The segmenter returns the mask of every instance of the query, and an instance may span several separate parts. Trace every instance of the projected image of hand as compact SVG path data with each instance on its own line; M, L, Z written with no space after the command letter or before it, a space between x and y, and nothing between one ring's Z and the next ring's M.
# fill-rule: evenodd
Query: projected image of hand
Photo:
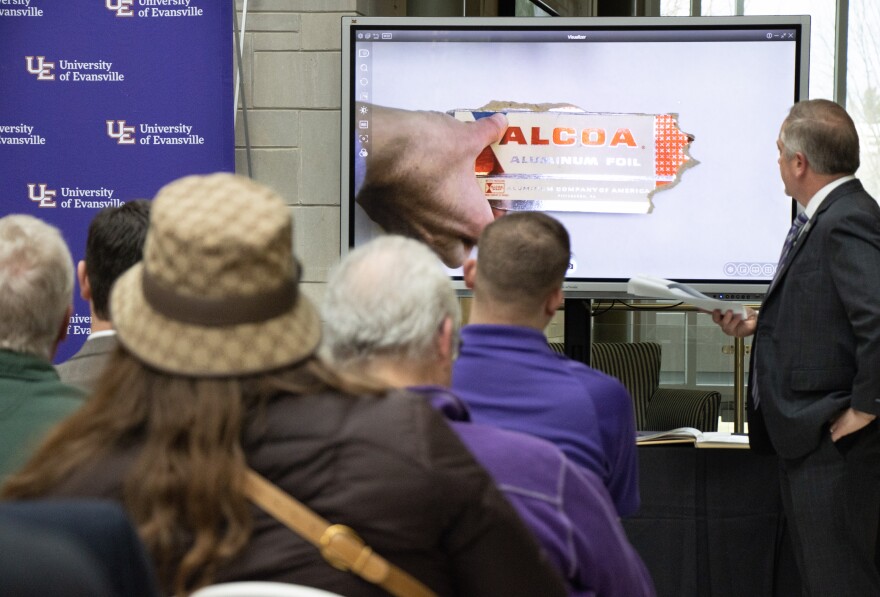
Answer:
M366 108L370 117L369 142L363 145L366 152L366 172L356 200L371 218L388 232L409 236L427 243L449 267L459 267L473 248L482 229L493 220L493 213L475 177L474 166L476 158L485 147L500 140L507 126L506 116L499 114L470 123L459 122L450 116L439 112L410 111L360 104L358 110Z

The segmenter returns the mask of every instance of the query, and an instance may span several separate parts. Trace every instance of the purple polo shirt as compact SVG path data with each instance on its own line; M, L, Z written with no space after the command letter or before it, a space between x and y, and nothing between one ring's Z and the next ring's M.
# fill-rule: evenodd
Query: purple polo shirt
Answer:
M550 348L542 332L528 327L474 324L463 327L461 352L453 368L452 390L467 403L474 421L534 435L554 443L574 462L597 474L604 482L620 516L629 516L637 512L640 501L638 487L638 459L635 441L635 421L632 400L626 388L616 379L557 353Z
M562 451L548 441L529 435L471 422L467 406L447 389L435 386L418 386L409 389L428 398L432 406L450 420L450 425L477 460L491 475L500 489L533 533L549 558L567 581L570 596L651 597L655 594L652 580L640 557L626 537L608 493L598 476L571 463Z

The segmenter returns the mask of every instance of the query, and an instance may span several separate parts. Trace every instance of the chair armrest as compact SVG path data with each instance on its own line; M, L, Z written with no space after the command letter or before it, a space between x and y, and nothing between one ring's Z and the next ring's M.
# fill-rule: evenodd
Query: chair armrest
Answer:
M653 394L648 404L646 412L646 429L654 431L661 431L673 429L680 427L693 427L703 431L717 431L718 425L718 413L720 405L721 395L716 391L689 389L658 388Z

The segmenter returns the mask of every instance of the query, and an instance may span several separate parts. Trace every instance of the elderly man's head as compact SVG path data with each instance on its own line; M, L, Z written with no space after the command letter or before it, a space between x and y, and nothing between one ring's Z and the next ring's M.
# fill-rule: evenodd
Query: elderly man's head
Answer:
M332 274L323 303L324 335L325 350L335 363L347 369L370 370L378 363L430 363L438 360L451 362L451 354L456 345L460 318L458 303L446 272L435 254L418 241L391 235L378 238L348 254ZM419 380L423 383L449 381L440 379Z
M829 100L818 99L801 101L794 105L782 125L779 138L783 156L790 159L797 153L802 153L809 161L812 168L817 174L830 175L840 174L845 175L854 174L860 166L858 133L852 119L843 107Z
M58 229L36 218L26 215L10 215L0 219L0 348L17 352L33 354L49 360L54 356L58 343L65 337L71 308L74 279L74 269L71 254Z

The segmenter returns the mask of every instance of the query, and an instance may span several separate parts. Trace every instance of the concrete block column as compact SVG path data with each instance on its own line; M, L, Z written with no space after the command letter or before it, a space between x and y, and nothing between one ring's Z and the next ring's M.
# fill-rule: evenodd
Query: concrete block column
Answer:
M295 222L294 248L304 267L304 292L319 303L329 270L339 260L340 184L340 144L341 16L406 16L406 0L249 0L242 63L245 78L241 83L246 95L253 178L274 188L292 208ZM243 117L239 108L236 125L236 172L247 174ZM243 0L236 0L237 17L241 24Z

